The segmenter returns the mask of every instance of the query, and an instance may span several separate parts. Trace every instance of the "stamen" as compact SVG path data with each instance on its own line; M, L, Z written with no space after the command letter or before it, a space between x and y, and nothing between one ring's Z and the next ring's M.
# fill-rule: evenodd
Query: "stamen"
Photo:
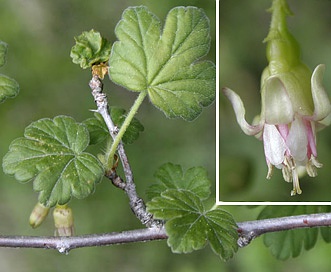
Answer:
M293 178L293 170L295 170L295 163L292 156L288 155L285 155L285 158L283 162L284 167L282 169L283 177L286 182L292 182Z
M292 156L288 155L286 155L283 163L284 165L284 167L282 169L283 177L285 181L289 182L293 182L293 189L291 192L291 196L293 196L297 194L301 194L303 192L302 191L300 187L298 173L296 168L296 164Z
M301 188L300 187L298 175L296 171L296 170L295 168L292 172L293 178L293 190L291 192L291 196L293 196L297 194L301 194L302 192Z
M271 179L273 172L274 166L269 162L267 162L268 170L267 176L266 177L267 179Z
M315 167L320 168L324 165L318 161L316 157L312 155L310 159L310 160Z
M309 161L307 162L306 167L307 172L310 177L316 177L317 175L317 168L321 168L323 165L317 159L317 158L312 155Z

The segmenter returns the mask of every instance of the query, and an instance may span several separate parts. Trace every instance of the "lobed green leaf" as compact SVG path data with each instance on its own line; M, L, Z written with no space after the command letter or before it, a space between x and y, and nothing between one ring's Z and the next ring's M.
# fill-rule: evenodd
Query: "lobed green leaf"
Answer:
M215 253L219 255L222 259L227 260L232 257L237 250L237 241L238 235L236 229L236 225L231 215L221 209L217 209L206 211L202 202L198 195L191 191L180 189L168 189L160 194L160 196L153 198L154 199L146 204L149 212L153 213L154 217L163 220L167 220L165 226L168 237L168 244L174 253L188 253L203 248L208 242Z
M207 221L209 226L208 233L207 237L210 245L213 251L223 259L228 260L233 257L234 253L238 250L237 240L238 240L237 226L231 214L227 213L226 211L222 210L219 207L214 210L208 211L206 214Z
M210 105L215 100L216 80L216 71L215 66L212 62L206 61L196 62L201 58L206 55L209 50L210 45L209 20L202 10L194 7L176 7L168 13L162 34L160 20L145 7L130 7L125 10L115 30L118 40L113 46L109 62L109 76L116 83L130 90L139 92L147 90L151 102L158 108L164 112L167 117L180 117L186 120L194 120L201 112L203 107Z
M14 175L17 180L21 182L33 181L33 187L35 191L39 192L39 202L48 207L65 204L70 200L71 196L78 198L83 198L94 192L95 186L101 179L104 173L103 167L97 158L90 154L83 152L89 144L89 134L87 129L83 124L77 123L73 118L65 116L59 116L52 119L45 118L32 123L25 129L24 136L13 141L10 146L8 151L3 160L3 169L6 174Z
M19 90L19 86L17 82L13 79L9 77L2 74L0 74L0 103L4 102L7 98L12 98L16 96L18 94Z
M316 243L318 236L319 229L321 229L322 236L325 241L330 242L331 234L330 228L322 227L324 228L307 228L291 230L279 232L268 233L264 235L264 241L265 245L269 248L272 254L277 258L281 260L285 260L291 257L295 257L299 256L303 247L306 251L314 247ZM310 206L300 205L298 206L266 206L261 212L258 219L262 219L295 215L308 214L324 212L331 209L324 206Z
M199 198L204 199L208 198L210 194L210 181L208 177L207 171L202 167L194 167L189 169L184 173L180 165L175 165L171 163L166 163L159 168L154 175L158 183L151 185L147 192L148 197L151 199L160 195L164 191L168 189L183 189L188 190L196 194Z
M19 90L19 86L17 82L13 79L9 77L2 74L0 74L0 103L4 102L7 98L12 98L16 96L18 94ZM0 40L0 67L4 65L6 61L6 57L8 45L4 42Z

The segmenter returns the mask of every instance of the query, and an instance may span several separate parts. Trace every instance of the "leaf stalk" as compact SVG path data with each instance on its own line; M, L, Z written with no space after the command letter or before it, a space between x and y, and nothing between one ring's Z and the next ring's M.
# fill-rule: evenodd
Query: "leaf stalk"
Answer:
M138 110L143 101L147 94L147 90L140 92L139 96L137 98L132 106L123 123L114 140L110 149L107 153L109 157L108 156L107 161L112 161L119 144L124 134L131 122ZM113 166L111 165L106 165L111 167Z

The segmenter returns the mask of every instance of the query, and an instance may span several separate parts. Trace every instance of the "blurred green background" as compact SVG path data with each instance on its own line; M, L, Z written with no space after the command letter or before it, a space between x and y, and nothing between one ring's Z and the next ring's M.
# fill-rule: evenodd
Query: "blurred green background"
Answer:
M318 169L318 177L314 178L306 176L299 179L303 194L290 197L292 184L284 181L280 170L275 169L273 177L269 180L266 179L267 170L262 143L253 136L246 136L241 130L235 119L234 113L229 101L220 93L220 200L228 201L331 201L331 185L330 178L331 160L329 155L331 150L331 127L326 128L317 134L318 159L324 165L322 169ZM255 115L260 114L260 76L267 63L265 55L265 44L261 42L267 35L270 22L271 14L265 11L271 6L271 0L240 1L236 4L227 0L221 0L220 5L220 87L226 86L237 92L241 97L245 105L247 121L251 123ZM327 91L331 95L331 15L331 1L323 0L305 0L299 1L289 0L288 3L295 16L288 17L288 25L291 32L301 45L302 59L312 70L319 64L326 63L326 71L324 77L324 84Z
M23 135L24 128L32 122L45 117L52 118L58 115L70 115L78 121L82 121L93 116L89 109L96 109L88 84L91 77L90 71L83 70L77 65L73 64L69 55L74 42L74 37L93 28L98 31L110 41L115 41L114 29L124 10L127 6L145 5L163 21L170 9L176 6L184 6L193 5L204 9L211 21L212 43L210 53L206 58L215 62L216 5L214 0L205 1L185 0L153 1L115 0L111 1L99 0L90 1L72 0L44 1L40 0L0 0L0 39L8 43L9 47L6 64L0 72L16 79L20 85L20 94L14 99L10 99L0 105L0 158L4 156L11 141ZM135 177L139 194L146 199L144 192L154 180L153 175L158 167L169 161L181 165L186 169L195 166L203 166L207 169L215 191L216 158L215 153L215 126L216 120L215 103L202 111L202 115L193 122L186 122L180 119L168 119L146 100L140 109L137 117L145 125L145 130L134 144L127 146L127 151ZM97 248L75 249L67 257L52 250L20 249L0 249L0 271L166 271L197 271L204 268L205 258L209 258L215 264L220 264L219 259L209 251L183 256L172 254L165 241ZM83 234L109 232L133 229L142 227L130 210L126 196L105 179L93 195L83 200L72 199L70 206L74 212L76 234ZM32 183L19 184L12 177L6 176L0 170L0 235L52 235L54 231L52 215L36 230L31 229L28 223L29 214L37 201L37 194L32 191ZM137 95L105 80L104 88L107 92L110 104L120 106L128 110ZM93 152L98 153L101 147L95 147ZM196 258L199 254L203 259L202 263Z

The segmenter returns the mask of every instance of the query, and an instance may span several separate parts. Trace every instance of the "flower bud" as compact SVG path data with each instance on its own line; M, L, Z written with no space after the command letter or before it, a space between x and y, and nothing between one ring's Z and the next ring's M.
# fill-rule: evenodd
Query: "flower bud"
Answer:
M73 214L71 208L70 208L66 206L58 206L54 209L53 214L53 215L55 226L55 235L60 236L70 236L74 235L74 227Z
M48 214L50 208L43 205L44 204L38 203L37 203L32 211L30 215L29 222L29 224L33 227L31 228L36 228L40 225L41 225L44 220Z

